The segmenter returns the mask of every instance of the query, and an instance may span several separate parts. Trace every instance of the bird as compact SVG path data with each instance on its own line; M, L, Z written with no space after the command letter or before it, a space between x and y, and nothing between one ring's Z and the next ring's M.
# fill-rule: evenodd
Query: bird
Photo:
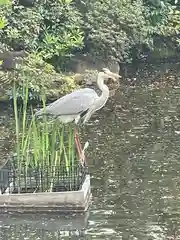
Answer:
M11 51L7 52L9 51L2 53L0 53L0 60L2 60L2 63L0 65L0 70L12 71L16 69L16 64L17 60L16 58L20 57L22 58L27 56L27 53L23 50L21 51Z
M76 126L82 118L84 124L89 120L94 113L103 107L106 103L109 97L110 92L108 86L103 82L110 78L115 82L122 77L118 74L112 72L107 68L103 68L102 71L99 71L97 77L97 84L102 93L99 97L96 91L90 88L82 88L74 91L58 99L44 108L37 111L35 114L36 118L45 114L47 115L51 115L59 119L61 123L65 123L75 122L75 140L79 156L81 156L82 152L82 148Z

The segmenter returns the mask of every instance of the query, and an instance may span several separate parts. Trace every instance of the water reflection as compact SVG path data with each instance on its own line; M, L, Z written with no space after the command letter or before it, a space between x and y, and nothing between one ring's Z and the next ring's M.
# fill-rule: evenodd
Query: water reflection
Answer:
M177 76L173 78L168 75L163 83L159 70L147 75L146 84L140 79L144 72L139 70L139 78L132 82L122 84L120 90L104 110L99 111L97 122L94 117L85 130L84 140L90 140L90 148L88 152L89 166L92 178L91 177L93 200L89 214L88 225L85 229L81 229L81 236L76 236L76 234L69 236L58 235L60 230L49 231L44 229L43 234L39 225L39 230L22 226L20 231L21 235L14 236L10 233L7 239L108 239L120 239L127 240L132 239L145 240L180 239L180 138L180 77ZM13 226L18 225L7 220L1 227L0 235L0 239L6 239L6 230L14 234ZM166 71L164 69L164 74L168 73L172 74L170 70ZM159 83L156 82L158 75L160 78ZM33 235L28 235L28 230ZM52 221L56 222L56 218Z
M0 239L23 239L21 240L28 239L53 239L51 240L60 239L84 239L84 233L83 229L86 227L87 223L88 213L84 214L86 215L66 216L61 214L61 216L49 213L49 214L34 215L32 214L2 214L0 217Z

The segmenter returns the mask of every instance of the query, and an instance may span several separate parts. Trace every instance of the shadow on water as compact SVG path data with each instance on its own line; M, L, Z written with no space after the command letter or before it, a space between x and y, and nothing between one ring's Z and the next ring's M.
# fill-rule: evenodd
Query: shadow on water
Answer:
M180 234L179 230L180 222L180 108L180 73L175 76L171 73L177 72L177 66L173 69L167 69L163 66L161 75L157 83L157 76L151 67L149 74L145 71L143 76L143 68L139 73L134 80L130 75L128 83L124 81L116 95L103 110L99 111L96 122L94 117L91 122L85 128L84 140L89 140L90 144L90 148L88 152L89 168L91 173L92 195L92 204L89 214L87 227L85 223L87 219L79 222L82 228L80 236L74 231L71 236L54 229L43 230L54 222L59 223L59 230L63 224L60 216L50 216L45 222L43 217L36 216L38 219L32 221L33 216L22 221L3 215L0 218L0 239L94 239L98 240L103 239L121 239L156 240L169 239L174 240L180 239ZM3 117L7 119L7 114L4 109ZM69 225L73 218L69 218L66 222ZM39 224L34 223L39 220Z

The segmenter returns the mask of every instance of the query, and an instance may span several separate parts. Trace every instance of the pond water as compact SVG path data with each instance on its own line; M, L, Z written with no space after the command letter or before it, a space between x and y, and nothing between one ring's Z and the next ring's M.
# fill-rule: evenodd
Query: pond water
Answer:
M130 69L128 78L122 81L121 85L115 96L108 102L107 106L96 115L84 129L84 140L89 140L90 148L88 152L89 170L91 174L92 194L92 204L88 213L84 216L71 216L37 215L15 216L14 214L0 215L0 239L45 239L49 240L62 239L93 239L98 240L102 239L147 240L180 239L180 75L178 71L180 65L165 64L158 67L148 66L148 69L142 68ZM7 131L10 122L11 112L5 108L0 112L1 118L0 128L1 134L1 159L5 157L9 145L6 140L11 138ZM67 230L74 229L74 231Z

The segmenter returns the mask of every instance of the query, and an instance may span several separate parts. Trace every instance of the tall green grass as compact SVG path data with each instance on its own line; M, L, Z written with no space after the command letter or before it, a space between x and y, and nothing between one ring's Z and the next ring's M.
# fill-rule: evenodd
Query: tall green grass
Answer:
M74 129L73 125L65 125L61 124L59 120L48 121L47 116L43 115L41 120L38 120L35 116L33 108L28 106L28 81L25 81L23 90L24 92L24 98L21 109L18 108L18 102L16 89L16 85L14 83L13 90L13 100L15 121L15 125L16 133L15 131L16 139L15 148L16 156L15 160L16 164L16 169L18 176L23 175L28 175L28 169L34 169L48 167L52 173L51 180L48 191L52 191L54 178L58 167L58 172L60 166L65 166L66 174L71 174L76 164L78 164L77 157L77 152L75 147L74 138ZM42 94L42 99L44 111L45 111L46 101L45 94Z

